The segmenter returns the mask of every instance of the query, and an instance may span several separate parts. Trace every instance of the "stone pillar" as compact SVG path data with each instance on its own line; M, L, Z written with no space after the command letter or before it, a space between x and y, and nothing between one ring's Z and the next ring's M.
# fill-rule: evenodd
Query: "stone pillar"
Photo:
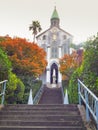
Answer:
M50 46L48 46L47 49L47 60L49 63L50 55Z
M61 85L62 79L62 75L59 71L58 76L58 84Z
M46 75L46 82L48 86L50 83L50 72L49 68L47 68Z
M50 70L48 65L47 64L46 77L46 82L48 86L50 83ZM47 61L49 64L50 56L50 46L47 46Z
M59 58L61 58L62 57L61 46L59 46Z
M61 86L62 79L62 75L59 70L58 75L58 85ZM59 58L63 57L62 56L62 53L61 46L59 46Z

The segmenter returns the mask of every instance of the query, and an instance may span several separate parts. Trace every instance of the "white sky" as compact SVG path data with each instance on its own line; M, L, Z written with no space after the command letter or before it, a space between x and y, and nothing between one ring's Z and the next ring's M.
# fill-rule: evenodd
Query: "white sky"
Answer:
M10 37L16 36L28 39L31 41L33 39L31 30L30 32L29 29L29 25L33 22L31 21L37 20L39 21L41 25L43 30L41 31L44 31L50 27L50 19L54 9L55 3L56 3L57 10L60 18L60 27L74 36L74 42L77 43L81 42L85 40L89 37L96 34L98 31L98 0L0 0L0 36L4 36L8 34Z

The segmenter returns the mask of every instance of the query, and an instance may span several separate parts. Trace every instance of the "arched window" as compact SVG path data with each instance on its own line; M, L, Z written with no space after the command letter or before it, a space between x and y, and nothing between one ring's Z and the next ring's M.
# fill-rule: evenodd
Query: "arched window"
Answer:
M66 43L64 43L62 47L63 55L68 54L69 54L69 49L67 41Z
M65 43L63 47L64 49L64 54L68 53L67 52L67 48Z
M43 35L43 40L46 40L46 35Z
M66 44L63 44L62 47L62 55L63 57L66 53Z
M41 48L42 47L46 52L46 44L42 44Z
M63 35L63 36L64 41L67 37L66 35Z

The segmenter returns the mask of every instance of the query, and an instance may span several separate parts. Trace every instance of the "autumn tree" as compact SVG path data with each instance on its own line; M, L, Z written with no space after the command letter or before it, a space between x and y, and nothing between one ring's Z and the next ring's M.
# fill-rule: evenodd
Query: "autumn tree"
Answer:
M12 63L12 72L16 74L23 82L25 86L25 95L27 96L26 101L28 97L29 89L32 87L36 87L33 84L35 83L33 82L35 78L42 74L45 69L47 63L45 59L46 58L46 54L45 51L36 44L34 43L33 45L32 43L27 41L26 39L18 38L17 37L13 38L13 39L7 36L8 37L3 37L1 41L0 39L0 47L4 50L5 50L10 59ZM26 103L25 101L24 103ZM25 97L24 98L25 100Z
M42 30L40 23L41 22L36 21L32 21L32 23L29 27L29 30L32 30L32 34L34 35L33 42L35 42L35 37L38 33L39 32Z
M29 42L26 41L26 39L18 38L17 37L13 39L9 37L6 37L4 41L0 42L0 46L5 50L9 57L12 63L13 68L13 72L17 74L18 75L30 75L35 77L39 77L37 76L39 75L44 71L46 66L46 62L45 58L46 54L43 49L37 46L37 44L33 44Z
M78 54L74 51L71 55L67 54L65 54L63 58L60 59L60 72L62 73L63 77L63 79L69 80L71 75L76 67L78 66Z

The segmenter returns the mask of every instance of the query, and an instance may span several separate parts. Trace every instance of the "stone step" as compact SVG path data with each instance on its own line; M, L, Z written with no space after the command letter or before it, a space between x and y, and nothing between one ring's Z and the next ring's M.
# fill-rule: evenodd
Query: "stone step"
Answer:
M0 126L0 130L87 130L84 128L79 126L75 127L77 126L65 126L67 127L63 126L41 126L43 127L37 126L26 126L28 127L20 126Z
M64 115L77 115L80 113L77 111L70 111L70 114L69 111L63 111L65 110L61 111L57 111L59 110L53 111L52 110L50 111L51 110L43 111L39 110L41 111L4 111L0 112L0 115L14 115L12 116L17 115L44 115L42 114L49 115L59 115L57 114Z
M61 104L62 102L62 97L61 88L50 89L48 88L44 88L45 90L41 99L38 105L25 105L27 104L19 105L20 104L14 105L5 105L0 112L0 130L86 130L83 124L82 118L81 118L79 110L77 106L77 105L72 104L68 105Z
M72 115L68 116L70 115L47 115L43 114L45 115L29 115L31 116L27 115L13 115L15 116L11 115L2 115L0 116L0 120L18 120L33 121L39 121L37 122L42 121L71 121L75 120L78 121L82 121L81 117L79 116L81 115L76 115L70 116Z
M30 121L16 120L0 120L0 126L77 126L77 125L82 127L83 123L82 125L81 121L73 121L75 120L71 121Z
M77 105L72 105L74 104L68 105L62 105L64 104L60 105L55 105L57 104L53 105L7 105L1 110L4 111L26 111L24 110L29 111L35 110L33 111L37 110L36 111L42 110L47 111L48 110L57 111L55 110L64 111L79 111Z
M16 105L12 104L7 104L9 105L5 105L5 106L13 108L11 107L24 107L28 108L33 107L39 107L37 108L42 107L68 107L72 106L73 107L77 107L77 104L65 104L67 105L63 104L40 104L34 105L20 104L14 104Z
M47 110L52 111L50 110L54 111L58 110L56 111L71 111L69 112L73 111L77 111L79 109L77 108L68 108L64 107L66 108L61 107L63 108L59 107L49 107L43 108L45 107L38 107L40 108L36 107L38 108L34 107L26 108L21 107L23 108L18 107L20 108L3 108L2 111L49 111Z
M22 105L18 104L16 105L5 105L5 109L14 109L12 108L16 109L14 108L19 109L52 109L50 108L55 109L61 108L62 110L63 108L68 109L66 108L71 109L76 109L77 107L76 103L75 105L73 104L69 104L71 105L67 104L68 105L61 104L42 104L34 105L20 104Z

